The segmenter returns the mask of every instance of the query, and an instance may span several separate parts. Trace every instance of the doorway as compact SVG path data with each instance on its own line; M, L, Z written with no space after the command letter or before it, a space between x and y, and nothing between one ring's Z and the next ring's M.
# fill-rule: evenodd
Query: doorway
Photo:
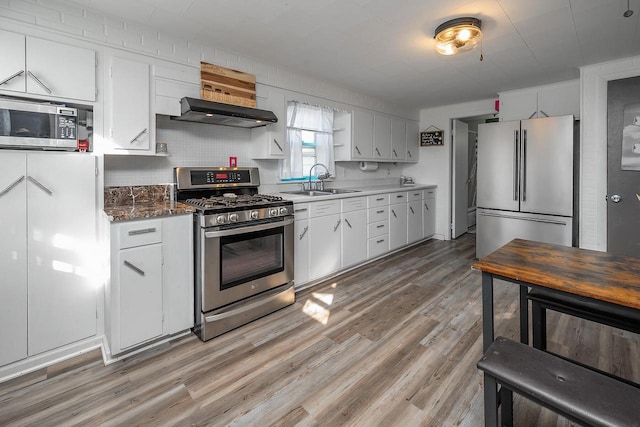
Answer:
M451 238L455 239L467 233L475 233L477 181L476 177L477 163L477 133L479 124L495 119L496 115L483 115L456 119L453 119L451 124L452 134L452 166L451 187L452 191L451 198Z
M637 225L640 212L640 77L608 81L607 99L607 251L615 254L622 255L640 257L640 229Z

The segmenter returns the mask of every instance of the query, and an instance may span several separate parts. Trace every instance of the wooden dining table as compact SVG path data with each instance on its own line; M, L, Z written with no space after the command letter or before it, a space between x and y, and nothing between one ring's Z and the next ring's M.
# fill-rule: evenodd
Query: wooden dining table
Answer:
M515 239L475 263L473 267L482 271L483 349L485 352L494 339L493 280L500 279L520 286L519 302L520 312L520 341L528 344L528 306L527 295L529 287L537 287L559 291L640 310L640 259L616 255L609 253L519 239Z
M624 307L640 310L640 259L616 255L609 253L519 239L515 239L473 264L474 268L482 271L482 307L483 353L487 350L494 340L494 322L493 289L494 279L499 279L519 285L520 342L528 344L528 302L527 295L530 288L544 288L615 304ZM484 396L485 420L489 425L495 425L498 419L496 398L497 384L493 381L488 381L485 374Z

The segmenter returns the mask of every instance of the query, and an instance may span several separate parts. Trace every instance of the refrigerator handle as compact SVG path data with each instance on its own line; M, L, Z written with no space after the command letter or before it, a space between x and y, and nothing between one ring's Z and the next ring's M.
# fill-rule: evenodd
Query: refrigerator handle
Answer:
M518 161L518 149L519 131L515 129L514 134L514 166L513 189L513 200L516 201L518 200L518 178L519 174Z
M522 201L525 202L526 200L526 194L527 172L527 131L526 129L521 132L523 133L522 138L523 143L522 162Z

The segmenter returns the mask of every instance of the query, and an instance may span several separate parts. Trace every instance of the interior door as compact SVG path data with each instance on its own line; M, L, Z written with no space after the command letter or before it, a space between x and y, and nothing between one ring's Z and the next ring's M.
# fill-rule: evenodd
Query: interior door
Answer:
M453 120L453 165L452 226L452 238L454 239L467 232L468 227L467 222L468 190L468 148L469 144L468 127L467 123L457 120Z
M608 85L608 142L607 203L607 251L622 255L640 257L640 227L638 227L638 218L640 214L640 76L626 79L610 81Z

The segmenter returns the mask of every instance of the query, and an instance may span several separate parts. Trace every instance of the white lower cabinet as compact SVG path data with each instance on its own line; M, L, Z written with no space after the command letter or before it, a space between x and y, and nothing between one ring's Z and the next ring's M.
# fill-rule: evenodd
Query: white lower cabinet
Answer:
M407 213L408 209L406 201L406 192L405 197L401 203L394 204L390 205L389 212L389 240L390 250L394 250L407 245L408 239L408 222ZM392 198L396 195L392 193Z
M342 212L341 216L342 222L342 267L349 267L360 263L366 260L367 256L367 231L366 208L366 197L358 197L354 198L342 199Z
M193 248L192 219L191 215L180 215L160 218L117 222L111 224L111 280L107 288L107 335L112 355L116 355L162 337L186 330L193 326Z
M314 280L340 270L341 266L341 228L342 224L340 212L340 199L309 203L309 212L310 216L309 223L309 280Z
M407 221L408 239L408 243L413 243L422 239L423 237L423 232L422 199L418 200L412 200L407 203Z
M428 189L424 190L423 211L423 238L432 237L435 233L435 223L436 203L436 199L435 189Z
M297 287L309 281L309 215L308 211L309 207L307 203L294 204L294 215L295 219L294 226L294 231L295 235L294 242L294 282Z

